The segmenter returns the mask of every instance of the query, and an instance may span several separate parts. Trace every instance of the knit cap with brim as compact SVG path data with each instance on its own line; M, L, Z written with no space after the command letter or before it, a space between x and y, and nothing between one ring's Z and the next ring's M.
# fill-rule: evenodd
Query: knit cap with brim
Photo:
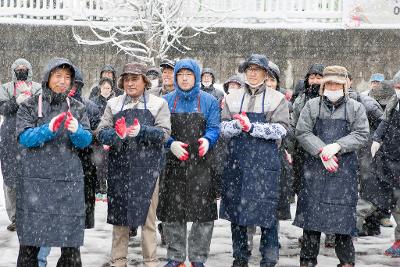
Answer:
M348 72L346 68L341 66L328 66L324 69L323 74L323 78L321 82L321 86L320 93L322 95L324 88L325 84L328 82L336 83L345 85L347 84ZM346 85L345 88L346 90Z

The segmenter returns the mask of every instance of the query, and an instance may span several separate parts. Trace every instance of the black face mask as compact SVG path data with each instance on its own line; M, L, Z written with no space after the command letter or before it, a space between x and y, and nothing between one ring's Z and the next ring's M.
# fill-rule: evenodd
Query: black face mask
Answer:
M320 84L312 84L306 91L306 95L310 98L318 97L319 96Z
M14 71L16 76L16 77L18 81L25 81L29 78L28 77L29 70L16 70Z

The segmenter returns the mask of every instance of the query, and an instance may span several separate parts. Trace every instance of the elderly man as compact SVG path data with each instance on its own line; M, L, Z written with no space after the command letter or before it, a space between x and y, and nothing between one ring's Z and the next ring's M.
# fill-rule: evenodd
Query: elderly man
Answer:
M142 250L145 267L157 266L156 250L157 246L156 237L156 211L158 199L158 184L157 180L163 168L165 159L163 147L170 133L170 114L166 101L156 96L150 94L145 90L150 87L150 82L146 76L147 66L135 63L128 63L124 67L118 83L119 87L124 89L125 93L108 101L105 111L97 130L97 137L101 144L110 146L108 169L108 213L107 222L113 225L113 235L111 255L111 266L127 266L127 261L129 234L130 227L142 226Z
M79 247L83 245L85 222L84 177L81 163L78 156L78 150L86 147L92 142L92 136L84 105L76 100L67 96L73 84L75 73L73 65L66 59L56 58L49 61L45 70L42 82L42 94L30 98L21 104L17 114L16 133L19 142L24 148L20 162L21 174L17 184L17 229L20 245L17 266L38 266L37 256L40 246L53 247L61 247L61 256L56 266L69 266L78 267L82 266Z
M267 73L271 72L268 59L263 55L253 54L240 66L240 70L245 72L245 84L244 88L233 92L227 95L222 113L221 134L229 139L227 161L222 178L222 198L220 210L220 217L231 222L234 261L232 267L248 267L249 256L247 230L247 226L260 226L262 232L260 244L262 259L259 266L264 267L276 266L279 254L277 209L278 201L280 166L280 157L278 149L278 145L287 132L286 128L289 124L289 110L283 94L266 86Z
M320 92L320 96L309 100L302 110L296 128L296 137L301 146L305 149L304 174L302 186L298 195L299 196L294 224L303 229L303 239L300 255L300 266L317 266L321 231L327 234L335 234L335 251L341 263L337 266L349 267L355 265L355 254L352 237L356 232L356 207L358 194L357 185L357 175L358 165L356 151L361 148L368 142L369 126L364 106L355 100L348 97L347 72L346 68L339 66L329 66L324 69Z

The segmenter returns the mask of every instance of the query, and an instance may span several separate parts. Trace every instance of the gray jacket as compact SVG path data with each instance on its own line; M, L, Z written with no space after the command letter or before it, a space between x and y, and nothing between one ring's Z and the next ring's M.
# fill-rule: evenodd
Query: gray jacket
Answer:
M341 138L335 141L341 146L340 153L345 153L357 150L364 146L368 140L369 132L368 120L364 106L360 103L346 96L343 102L336 107L329 103L326 98L322 98L322 102L320 106L320 98L314 98L308 101L301 112L298 122L297 122L295 134L298 141L305 150L313 156L317 156L321 148L327 145L321 139L314 135L313 130L315 124L318 116L322 119L346 119L349 123L351 131L348 135Z
M140 109L144 109L144 100L142 95L135 104L130 97L124 94L117 97L110 99L108 102L100 123L96 131L97 135L102 129L114 127L114 120L113 122L114 115L121 111L122 106L123 106L123 110L136 108ZM147 91L145 91L146 104L147 108L153 116L155 120L155 126L161 128L164 132L164 140L168 140L171 130L170 113L167 102L163 99L159 97L155 96L151 94ZM123 104L124 98L126 103Z
M398 106L397 106L399 102L397 95L395 93L388 101L382 117L381 116L381 121L377 129L374 133L373 138L374 141L382 143L383 138L386 131L389 126L389 124L391 117L393 109L398 108Z

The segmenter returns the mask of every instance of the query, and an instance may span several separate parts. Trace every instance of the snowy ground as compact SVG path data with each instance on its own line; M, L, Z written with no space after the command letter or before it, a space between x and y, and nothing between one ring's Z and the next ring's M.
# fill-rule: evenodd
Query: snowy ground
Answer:
M101 267L108 260L111 247L111 226L106 223L106 217L107 207L105 203L97 202L96 209L96 229L86 230L85 237L85 245L81 248L82 256L83 266L88 267ZM368 266L372 267L393 266L400 266L400 258L391 258L383 255L384 250L392 244L393 240L393 228L383 228L381 236L377 237L358 238L355 242L357 255L356 262L356 266ZM215 267L227 267L231 266L232 260L231 239L229 223L223 220L217 220L211 246L211 253L207 265ZM5 209L1 174L0 176L0 266L5 267L9 267L16 266L16 262L18 251L18 241L16 233L8 232L5 228L9 223ZM282 221L280 229L280 241L282 245L278 266L287 267L298 266L299 254L299 249L297 243L297 239L301 234L301 229L291 225L292 221ZM140 236L131 240L129 250L130 266L142 266L141 259ZM333 249L326 249L322 244L319 259L319 266L335 266L338 262ZM250 266L257 266L260 259L260 255L258 251L258 245L260 237L258 233L255 238L255 246L253 250ZM55 266L60 253L60 249L53 249L49 257L49 267ZM158 254L162 262L165 261L166 252L165 248L159 247ZM296 207L292 204L292 213Z

